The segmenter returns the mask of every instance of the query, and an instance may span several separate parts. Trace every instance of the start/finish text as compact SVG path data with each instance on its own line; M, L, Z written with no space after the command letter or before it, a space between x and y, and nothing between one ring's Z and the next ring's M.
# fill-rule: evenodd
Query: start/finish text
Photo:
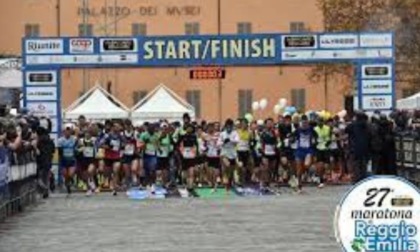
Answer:
M191 39L185 40L181 39L177 40L160 39L156 39L148 41L144 41L143 46L143 51L142 60L206 60L229 59L240 59L275 58L278 53L276 50L276 44L277 42L275 38L239 38L231 39L227 38L217 39Z

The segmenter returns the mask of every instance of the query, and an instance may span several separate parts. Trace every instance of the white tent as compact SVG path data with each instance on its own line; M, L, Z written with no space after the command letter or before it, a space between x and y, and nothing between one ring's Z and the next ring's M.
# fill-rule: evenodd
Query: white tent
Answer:
M420 93L418 93L416 94L411 96L403 99L397 100L397 109L406 110L420 109Z
M117 119L123 119L129 117L129 109L99 85L96 85L90 90L85 94L77 100L64 111L64 118L70 120L78 119L77 118L82 115L89 119L94 120Z
M7 69L9 70L0 71L0 87L3 88L22 88L23 86L22 81L22 73L20 70L12 69Z
M157 87L144 98L133 107L131 111L132 120L136 122L155 121L165 119L172 122L175 121L181 121L183 114L188 113L191 118L195 118L195 111L193 106L188 103L171 90L162 84Z

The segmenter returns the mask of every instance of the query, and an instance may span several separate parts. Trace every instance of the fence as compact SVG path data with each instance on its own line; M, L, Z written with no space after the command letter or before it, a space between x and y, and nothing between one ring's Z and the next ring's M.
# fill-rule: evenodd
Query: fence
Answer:
M9 216L24 210L24 208L36 202L37 186L37 181L36 177L37 173L37 169L35 155L32 149L20 150L17 152L13 152L3 147L4 148L0 148L0 220L3 220Z
M397 160L398 170L399 175L409 180L420 187L420 138L408 134L406 135L400 135L396 137Z

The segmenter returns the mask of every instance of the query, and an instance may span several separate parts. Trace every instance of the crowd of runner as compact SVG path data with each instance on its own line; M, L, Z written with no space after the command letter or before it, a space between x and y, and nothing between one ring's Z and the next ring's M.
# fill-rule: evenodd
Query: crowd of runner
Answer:
M257 186L264 191L275 185L287 184L300 193L304 182L316 183L321 189L326 181L333 182L356 180L366 176L365 172L350 171L348 163L351 154L356 166L366 166L370 156L363 157L371 151L370 147L374 139L371 129L376 127L366 127L366 138L363 131L368 118L362 114L353 122L340 117L325 118L310 115L294 116L288 115L277 118L249 122L245 119L227 120L223 123L192 122L189 116L185 114L182 122L169 123L165 120L158 123L145 123L139 127L134 127L130 120L120 121L107 121L103 124L97 123L88 123L84 117L80 117L77 124L66 125L62 136L58 139L59 158L65 186L69 194L76 183L86 190L88 195L108 187L115 196L118 191L134 187L141 187L153 191L157 185L167 188L179 186L185 187L191 195L195 195L194 188L204 186L211 187L215 191L224 186L227 194L232 187ZM392 125L385 116L386 128L392 129Z

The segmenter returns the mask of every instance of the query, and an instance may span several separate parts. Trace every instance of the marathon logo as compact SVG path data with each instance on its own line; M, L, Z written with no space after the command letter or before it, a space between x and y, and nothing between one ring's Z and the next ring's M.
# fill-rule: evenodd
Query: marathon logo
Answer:
M276 47L276 39L272 37L260 38L241 38L201 39L175 40L155 39L143 42L143 60L151 61L158 60L215 60L238 59L273 59L277 56Z
M63 45L63 40L61 39L29 39L31 40L26 40L25 45L25 50L26 54L62 54L64 46Z

